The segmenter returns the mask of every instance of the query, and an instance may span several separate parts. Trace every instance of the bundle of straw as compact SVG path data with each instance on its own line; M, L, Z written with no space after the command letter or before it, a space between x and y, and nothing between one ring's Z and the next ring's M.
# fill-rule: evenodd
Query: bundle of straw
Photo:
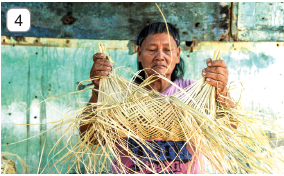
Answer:
M126 151L128 156L132 159L140 169L145 168L153 173L170 172L169 167L164 164L151 148L153 144L147 140L182 141L187 141L183 147L187 145L195 152L194 156L202 153L209 161L216 173L272 173L272 170L277 170L277 162L284 162L283 158L279 153L272 151L266 132L276 128L269 122L255 118L251 118L237 107L233 108L229 108L215 99L215 88L207 83L204 77L184 89L182 89L166 78L159 74L150 76L139 85L133 81L138 74L136 73L130 81L120 76L116 73L117 69L113 69L108 76L101 78L100 83L98 100L97 103L91 103L81 111L81 115L77 117L76 123L72 123L69 128L78 128L82 125L88 124L92 126L82 135L82 139L74 145L67 155L70 154L75 157L78 162L84 165L87 173L100 173L109 169L105 164L108 160L111 164L114 157L118 163L114 170L119 173L138 173L122 164L120 156L122 151ZM145 88L157 78L164 79L181 90L172 96L165 96L156 91ZM129 139L135 141L144 151L149 161L153 161L153 157L150 153L154 154L155 162L160 163L163 167L162 171L157 172L154 167L145 164L140 157L136 155L131 149L131 145ZM215 51L212 60L216 60L221 59L221 51ZM100 52L106 54L105 58L112 62L110 55L107 55L102 44L100 44ZM200 162L200 168L204 170L201 159ZM237 129L231 127L233 125L237 126ZM99 170L96 169L99 163ZM88 158L89 162L84 161Z
M6 152L2 152L1 155L1 174L17 174L17 171L16 167L15 162L11 159L6 158L5 156L10 156L17 157L17 158L21 165L23 170L23 173L29 173L28 167L27 166L23 160L17 155L10 153Z
M2 155L1 158L1 174L17 174L17 172L16 168L15 163L12 159L8 159Z

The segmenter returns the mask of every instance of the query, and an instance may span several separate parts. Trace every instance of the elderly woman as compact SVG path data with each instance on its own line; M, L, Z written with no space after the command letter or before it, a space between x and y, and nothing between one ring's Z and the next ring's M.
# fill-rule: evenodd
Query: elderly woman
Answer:
M180 56L181 52L180 43L180 37L176 29L169 23L168 26L170 37L171 51L169 45L169 41L165 23L159 22L150 24L141 31L137 39L137 59L139 63L139 69L145 69L145 72L141 72L140 74L144 79L151 75L156 74L155 71L169 79L182 88L186 87L193 83L194 81L190 79L183 79L184 71L184 62ZM164 163L163 167L158 163L153 162L156 171L159 172L166 166L171 163L167 170L161 173L187 173L189 169L191 173L203 173L204 169L198 162L198 160L203 158L201 154L198 156L193 157L193 151L188 147L182 147L186 141L155 141L155 143L161 150L156 150L161 159ZM223 96L226 96L228 77L228 70L224 61L223 60L213 61L210 58L206 60L207 68L202 69L202 76L206 77L206 81L210 84L216 87ZM105 55L98 53L93 56L94 63L90 73L90 77L94 77L107 76L111 68L111 63L103 59ZM164 79L158 79L150 85L152 89L161 93L169 96L177 92L179 90ZM142 173L152 173L145 168L138 168L126 152L122 152L120 161L132 170ZM93 95L90 100L90 104L97 102L97 93L93 91ZM138 149L139 150L133 150L133 153L143 156L143 151ZM95 88L99 89L99 80L93 80ZM116 173L114 167L118 165L116 160L112 167L112 173ZM86 126L82 126L79 131L84 132L87 128ZM134 146L139 146L132 140L127 141ZM175 148L180 152L170 152L170 148ZM138 78L135 81L139 84L142 80ZM216 97L220 100L223 101L223 97ZM229 106L234 106L231 101Z

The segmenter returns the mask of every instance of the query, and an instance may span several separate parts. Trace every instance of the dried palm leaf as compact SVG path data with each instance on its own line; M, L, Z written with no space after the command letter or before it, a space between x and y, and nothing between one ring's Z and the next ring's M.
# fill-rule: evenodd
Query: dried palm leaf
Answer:
M229 108L216 101L215 94L215 88L207 83L203 77L193 84L184 89L182 89L166 78L158 74L150 76L139 85L120 76L116 73L117 69L113 69L108 76L101 78L100 82L98 102L89 104L84 110L80 109L80 115L69 127L68 131L86 124L92 125L83 135L82 139L78 141L75 145L70 145L71 140L66 143L70 146L69 152L65 156L73 155L78 163L83 164L87 173L100 173L109 170L106 164L108 162L112 163L114 158L118 163L114 168L118 173L136 173L138 172L127 167L121 162L121 152L127 152L129 157L133 160L140 169L145 169L154 173L171 172L170 166L173 161L166 165L153 150L153 148L159 150L150 140L179 141L187 141L183 147L190 147L200 162L200 168L204 170L202 161L198 156L202 153L209 161L216 173L270 173L277 168L277 162L283 162L283 157L278 153L271 149L266 132L273 129L272 124L266 121L249 117L249 115L238 108ZM146 87L158 78L164 79L181 90L172 96L166 96ZM141 147L145 154L142 158L134 153L131 149L131 144L128 139L134 140ZM215 51L213 60L221 59L221 51ZM156 171L153 163L154 161L159 163L162 167L161 171ZM143 162L146 158L150 163L146 164ZM108 54L105 59L112 61ZM100 44L101 52L104 50L102 44ZM239 126L235 130L232 125ZM87 163L85 158L90 159ZM132 80L135 80L136 73Z

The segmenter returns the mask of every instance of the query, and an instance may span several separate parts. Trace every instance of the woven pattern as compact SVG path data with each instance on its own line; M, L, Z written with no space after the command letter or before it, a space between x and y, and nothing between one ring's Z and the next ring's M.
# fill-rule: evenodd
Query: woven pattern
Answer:
M186 140L185 135L190 133L188 132L184 133L181 129L186 127L179 124L185 124L184 120L189 120L180 118L182 116L180 111L178 111L176 106L172 103L170 99L164 99L158 98L154 95L148 94L149 95L136 99L137 103L127 100L123 104L123 106L118 106L113 108L107 109L107 108L97 113L97 115L99 120L108 119L112 119L113 122L117 124L116 129L118 130L120 137L128 137L128 131L131 130L134 134L139 136L145 140L162 140L181 141ZM191 131L189 128L187 131ZM186 112L189 114L191 112ZM125 132L122 130L126 130Z

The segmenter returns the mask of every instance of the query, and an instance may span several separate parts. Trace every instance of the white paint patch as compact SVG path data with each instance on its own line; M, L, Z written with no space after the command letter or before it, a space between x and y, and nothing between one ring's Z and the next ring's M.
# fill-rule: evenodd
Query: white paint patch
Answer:
M220 2L220 5L223 6L223 7L228 5L228 3L224 2Z
M280 127L284 129L284 117L275 121L280 125Z
M26 116L27 104L26 102L12 102L9 106L5 105L1 107L1 123L8 123L25 124L26 122Z

